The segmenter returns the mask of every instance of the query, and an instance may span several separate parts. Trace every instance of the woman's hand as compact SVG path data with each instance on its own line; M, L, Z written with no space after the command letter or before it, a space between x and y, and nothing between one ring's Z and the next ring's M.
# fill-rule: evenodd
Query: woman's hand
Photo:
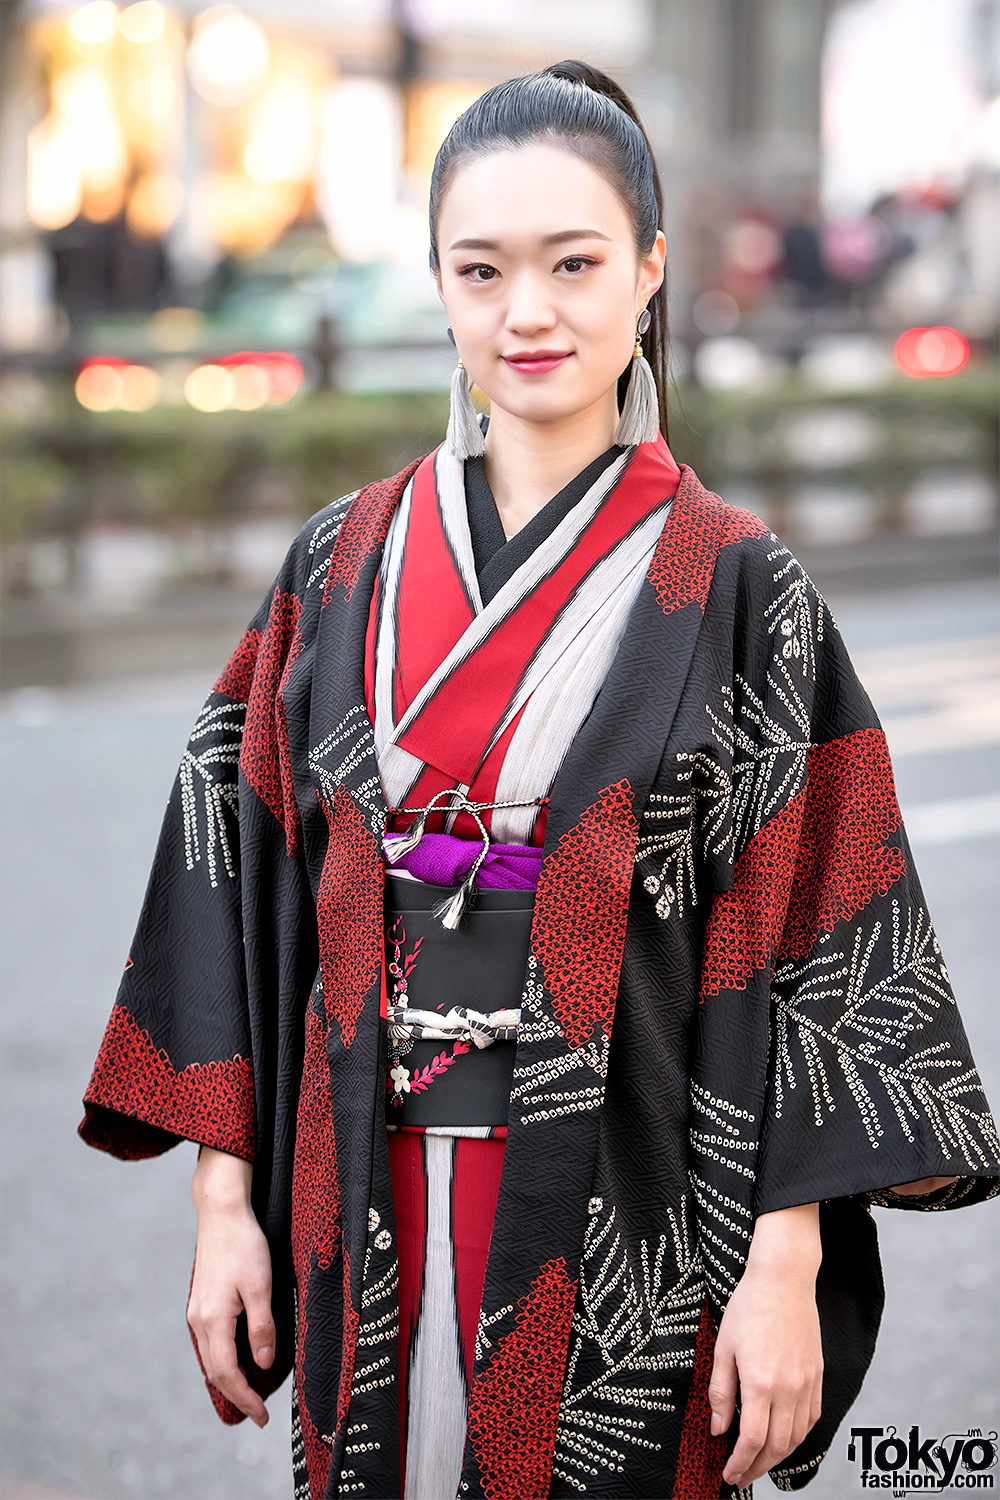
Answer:
M272 1274L268 1243L250 1206L251 1165L240 1158L202 1146L192 1185L192 1196L198 1215L199 1227L193 1280L187 1314L208 1379L234 1404L263 1429L269 1417L261 1396L250 1387L236 1354L235 1331L238 1314L246 1310L250 1347L256 1364L267 1369L274 1358L275 1330L271 1309Z
M896 1186L893 1186L890 1190L902 1195L925 1194L958 1181L958 1176L933 1176Z
M800 1205L758 1217L746 1268L725 1310L718 1333L709 1392L713 1434L727 1431L734 1414L738 1384L741 1398L738 1440L722 1474L728 1484L745 1488L797 1447L820 1416L823 1366L820 1326L814 1286L822 1254L819 1235L818 1205Z

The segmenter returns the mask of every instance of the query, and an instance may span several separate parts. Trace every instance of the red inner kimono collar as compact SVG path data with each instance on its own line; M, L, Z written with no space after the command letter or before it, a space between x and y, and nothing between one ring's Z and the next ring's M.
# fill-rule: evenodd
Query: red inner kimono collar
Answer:
M397 742L411 753L468 785L525 671L563 606L578 589L587 587L588 575L615 546L676 490L680 472L661 434L655 443L640 444L580 534L554 566L507 609L499 611L494 627L436 688ZM398 592L397 668L394 685L396 723L477 617L477 609L463 581L443 522L434 451L425 458L413 476L411 505Z

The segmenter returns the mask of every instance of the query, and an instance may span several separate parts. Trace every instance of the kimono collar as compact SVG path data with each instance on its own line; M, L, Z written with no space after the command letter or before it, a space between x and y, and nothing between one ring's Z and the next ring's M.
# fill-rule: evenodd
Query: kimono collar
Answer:
M441 446L422 461L405 491L388 531L370 624L377 618L378 661L393 662L392 671L379 671L373 688L376 747L384 780L400 798L422 764L433 765L460 784L469 786L484 758L547 670L558 664L561 633L578 632L613 603L615 594L656 542L680 473L661 436L657 443L624 449L490 600L484 605L477 580L465 495L463 463Z

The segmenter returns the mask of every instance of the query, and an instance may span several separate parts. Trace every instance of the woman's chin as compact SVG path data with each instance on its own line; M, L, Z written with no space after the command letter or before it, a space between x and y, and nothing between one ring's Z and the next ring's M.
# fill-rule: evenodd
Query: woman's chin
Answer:
M563 397L559 400L551 396L547 399L540 393L519 391L512 393L498 391L495 395L490 396L491 409L500 409L509 416L533 425L566 421L588 409L590 404L584 400Z

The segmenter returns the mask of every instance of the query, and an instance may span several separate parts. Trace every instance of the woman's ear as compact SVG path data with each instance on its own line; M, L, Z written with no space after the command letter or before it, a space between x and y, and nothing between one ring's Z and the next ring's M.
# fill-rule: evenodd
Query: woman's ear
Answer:
M666 246L665 236L662 230L658 230L651 249L642 259L640 263L637 293L640 299L641 306L645 306L662 284L665 272Z

